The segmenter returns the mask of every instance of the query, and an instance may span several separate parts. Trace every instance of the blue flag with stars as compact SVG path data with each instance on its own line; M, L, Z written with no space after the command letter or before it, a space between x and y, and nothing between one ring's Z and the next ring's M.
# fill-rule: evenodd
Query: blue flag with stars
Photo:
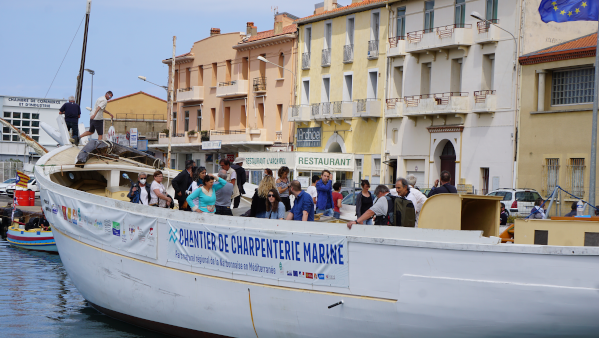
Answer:
M581 21L599 21L599 0L542 0L539 7L539 11L542 21L546 23L551 21L558 22Z

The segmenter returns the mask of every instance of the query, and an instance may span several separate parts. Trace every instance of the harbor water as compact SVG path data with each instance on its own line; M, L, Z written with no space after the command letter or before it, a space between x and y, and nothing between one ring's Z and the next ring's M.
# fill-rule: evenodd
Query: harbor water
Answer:
M100 313L90 306L80 294L70 280L58 254L29 251L13 247L9 244L3 236L0 240L0 305L0 337L7 337L163 337L161 335L118 321Z

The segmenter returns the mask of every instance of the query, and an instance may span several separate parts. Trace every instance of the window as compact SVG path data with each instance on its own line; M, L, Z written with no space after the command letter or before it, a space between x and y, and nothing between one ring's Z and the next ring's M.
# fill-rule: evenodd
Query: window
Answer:
M36 128L32 129L32 134L35 135L39 135L39 129L34 129Z
M32 121L31 123L32 127L39 127L39 121Z
M405 18L406 12L406 7L401 7L397 8L397 19L396 36L399 37L404 37L405 35L405 24L406 16Z
M176 134L177 128L177 112L173 111L172 128L172 133L175 134Z
M373 174L371 175L375 176L379 176L380 175L381 165L381 159L379 158L374 158L373 161L373 171L372 169Z
M515 192L517 193L515 195L516 201L525 202L535 202L536 198L537 199L542 197L536 192L530 191L523 191L519 192Z
M578 197L583 198L585 193L584 186L585 160L584 158L571 158L568 169L568 176L567 176L569 180L568 184L568 188L572 194Z
M189 111L185 111L184 129L185 132L189 131Z
M19 136L17 135L12 135L12 141L14 142L18 142L19 140Z
M589 103L593 102L594 92L594 67L588 67L579 69L560 71L554 71L552 74L552 90L551 105L563 105Z
M392 142L394 145L397 144L398 140L398 129L394 128L392 131Z
M426 1L425 4L425 12L424 25L424 29L426 33L432 32L434 27L434 6L435 2L433 1Z
M429 94L430 92L431 74L431 70L432 64L430 63L422 63L421 68L421 94Z
M216 87L217 85L217 63L212 63L212 74L211 85L212 87Z
M13 114L13 118L19 118L21 117L21 113L17 112L14 112Z
M30 132L30 128L22 128L22 130L24 133L29 134Z
M203 66L198 66L198 86L203 86Z
M379 18L380 13L378 12L373 12L371 18L371 40L376 41L380 40L379 39Z
M10 133L10 128L8 127L3 127L3 133L7 134Z
M461 58L459 59L453 59L451 63L451 72L450 91L453 92L459 92L461 91L462 83L462 63L463 59Z
M202 125L202 111L203 110L199 109L197 111L197 130L198 132L201 131Z
M189 88L190 88L191 84L190 80L191 78L191 68L187 68L186 71L186 86L184 87Z
M3 141L10 141L10 135L3 135Z
M19 120L13 120L13 123L11 123L15 126L19 126L21 125L21 121Z
M310 102L310 81L308 80L303 80L301 103L301 104L306 105L308 105Z
M30 119L30 113L23 113L23 119Z
M284 68L283 70L284 64L284 55L285 54L281 53L278 60L278 70L279 78L283 78L284 76Z
M547 158L545 168L546 181L545 188L546 196L550 195L558 184L559 182L559 158Z
M23 121L22 122L22 126L26 127L30 126L30 121L26 120L25 120Z
M346 74L348 75L344 75L343 92L343 101L347 102L351 102L353 99L353 75L351 74Z
M497 20L498 4L498 0L486 0L486 19L489 20Z
M9 112L4 112L4 118L10 118L11 117L11 113Z
M495 58L495 54L487 54L483 55L482 64L482 90L494 90L494 78Z
M32 119L39 119L39 114L37 113L33 113L32 115Z
M455 7L455 27L460 28L464 28L465 20L465 0L456 0Z
M257 128L261 129L262 128L264 127L264 120L265 114L264 109L264 105L265 104L262 103L258 104L258 119Z
M225 80L226 82L230 82L231 81L231 77L232 61L230 60L226 60L226 69Z

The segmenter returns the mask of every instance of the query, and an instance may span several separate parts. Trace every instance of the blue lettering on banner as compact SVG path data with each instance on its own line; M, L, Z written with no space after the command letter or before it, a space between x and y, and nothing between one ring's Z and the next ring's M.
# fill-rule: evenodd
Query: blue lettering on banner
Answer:
M346 239L342 236L324 236L300 234L271 233L247 229L243 230L219 230L219 226L205 225L202 230L185 227L182 222L167 220L176 224L170 226L178 234L176 241L172 238L166 238L169 248L169 260L183 261L189 264L225 271L238 271L242 273L305 283L347 287L348 273L345 257L347 251Z

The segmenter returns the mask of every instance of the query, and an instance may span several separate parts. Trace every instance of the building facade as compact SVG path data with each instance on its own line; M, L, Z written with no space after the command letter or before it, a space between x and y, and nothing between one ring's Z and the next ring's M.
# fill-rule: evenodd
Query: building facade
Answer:
M516 181L518 118L520 104L518 98L518 91L528 92L533 89L519 84L521 74L517 59L533 45L543 47L576 32L594 29L592 23L545 24L541 22L536 4L519 0L446 0L422 1L401 1L390 4L387 52L389 63L387 71L385 120L386 148L384 161L391 164L383 168L391 170L386 175L392 180L397 176L416 175L420 187L430 187L444 169L449 171L454 181L465 192L484 194L498 188L515 187ZM470 15L476 11L478 19Z
M596 33L524 55L519 60L522 67L522 88L531 88L535 90L521 92L520 132L518 146L518 186L536 189L544 197L549 196L558 185L576 197L562 193L558 208L550 210L551 215L563 215L571 211L571 204L579 199L588 200L590 169L596 172L596 192L598 192L598 163L595 168L590 168L592 115L594 93L595 61L597 41L598 37Z
M298 49L297 92L295 103L288 114L289 120L296 123L296 150L304 152L322 152L354 154L354 162L351 170L334 172L334 179L348 185L358 184L361 179L368 179L372 185L383 183L382 173L382 154L385 139L382 130L383 102L385 98L386 51L388 16L385 1L370 0L364 1L354 1L348 6L340 7L331 0L316 5L315 14L296 21L299 33ZM299 176L311 176L311 171L298 171Z
M40 123L45 122L57 129L57 124L56 119L59 115L59 108L68 101L64 99L56 99L25 97L4 96L0 96L0 111L2 111L2 118L16 127L20 129L50 151L56 148L57 144L52 138L41 129ZM0 145L0 161L9 160L9 159L20 160L26 163L35 163L39 157L36 153L23 142L17 134L11 132L10 128L3 127Z
M194 159L198 165L207 167L209 171L217 171L219 158L233 158L241 151L260 151L280 149L289 150L291 124L287 122L287 111L292 95L293 73L288 71L294 68L294 46L296 38L296 28L292 22L296 17L287 13L279 13L275 17L273 30L259 32L252 22L247 23L247 31L221 34L219 28L213 28L209 37L195 43L189 53L176 57L175 74L174 80L176 93L173 117L172 155L174 167L181 169L186 159ZM150 147L166 152L168 140L167 135L160 135L159 144ZM202 141L220 141L220 149L202 149ZM171 59L162 61L170 67ZM260 61L259 56L272 63Z
M115 134L127 134L132 128L136 128L138 132L138 139L147 140L149 144L156 144L160 133L167 129L167 120L168 116L167 103L165 100L159 98L140 91L140 92L131 94L110 100L107 105L106 110L110 111L115 117L112 121L112 125L115 129ZM111 118L105 113L104 133L107 134L108 130L111 126Z

